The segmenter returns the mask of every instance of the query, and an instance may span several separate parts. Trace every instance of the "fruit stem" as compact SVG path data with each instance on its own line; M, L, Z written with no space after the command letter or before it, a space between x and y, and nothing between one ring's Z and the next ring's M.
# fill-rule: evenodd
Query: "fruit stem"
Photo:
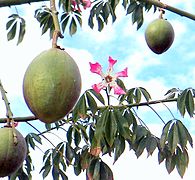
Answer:
M11 122L13 121L13 114L10 107L10 104L6 96L6 93L8 92L5 91L1 82L1 79L0 82L0 89L2 97L2 98L4 101L6 108L6 112L7 122L7 126L11 126Z
M10 104L7 98L6 93L7 93L3 87L2 82L1 84L1 79L0 82L0 89L2 97L3 101L4 100L6 108L7 123L6 127L11 127L13 131L13 134L14 144L17 144L18 140L17 142L17 136L15 131L15 127L14 123L13 114L10 107Z
M60 29L60 25L58 17L58 12L55 5L55 0L50 0L50 7L52 14L53 21L54 25L54 29L52 41L52 47L55 48L59 48L59 46L57 44L58 37L63 38L63 36Z
M165 10L163 8L159 8L160 13L159 18L159 19L163 19L163 14L165 14Z

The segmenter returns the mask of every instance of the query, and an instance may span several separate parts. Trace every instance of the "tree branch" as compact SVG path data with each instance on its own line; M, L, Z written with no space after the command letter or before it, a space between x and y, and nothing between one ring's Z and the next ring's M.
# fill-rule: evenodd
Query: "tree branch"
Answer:
M119 108L125 106L130 108L135 107L145 106L157 104L163 103L176 102L177 100L177 98L172 98L174 99L169 99L157 100L146 102L138 103L134 103L125 105L121 105L113 106L115 108ZM16 122L24 122L31 121L39 119L34 116L28 116L26 117L13 117L13 120ZM5 123L7 119L8 118L0 118L0 123ZM100 106L99 105L98 110L108 107L106 106Z
M37 2L50 1L48 0L0 0L0 7L3 7L17 5L28 4Z
M158 7L161 8L168 10L181 16L183 16L193 20L195 20L195 15L179 9L168 5L156 0L138 0L136 1L149 3Z
M183 16L193 20L195 20L195 15L179 9L163 3L157 0L138 0L136 1L142 2L146 2L156 6L160 8L162 8L168 10L181 16ZM20 5L28 3L30 4L31 3L47 1L50 1L48 0L0 0L0 7L3 7L15 5Z

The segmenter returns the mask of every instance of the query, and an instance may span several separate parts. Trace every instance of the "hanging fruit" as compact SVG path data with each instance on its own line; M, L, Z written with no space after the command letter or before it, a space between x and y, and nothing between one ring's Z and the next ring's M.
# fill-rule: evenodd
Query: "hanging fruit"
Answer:
M24 76L23 85L23 94L27 105L31 111L37 118L43 122L48 123L52 123L57 121L61 119L71 111L78 99L80 94L81 88L81 78L79 70L77 65L72 57L66 52L60 49L56 48L52 48L39 54L31 63L28 67Z
M174 40L174 30L171 24L166 20L162 18L160 18L151 22L146 29L145 34L145 39L147 44L152 51L157 54L161 54L168 50L172 44Z
M0 138L1 136L0 145L0 177L3 177L8 176L12 174L20 168L23 162L26 157L27 151L27 147L26 142L24 138L20 132L14 128L10 127L3 127L5 128L0 128Z

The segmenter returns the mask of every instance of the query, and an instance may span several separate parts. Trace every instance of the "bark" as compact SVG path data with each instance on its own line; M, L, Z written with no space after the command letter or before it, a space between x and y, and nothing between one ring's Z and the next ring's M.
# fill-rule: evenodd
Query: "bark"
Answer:
M136 0L142 2L147 2L152 4L160 8L162 8L177 14L181 16L183 16L193 20L195 20L195 15L185 11L179 9L168 5L163 3L158 0ZM50 1L48 0L0 0L0 7L3 7L15 5L20 5L28 3L30 4L31 3L47 1Z
M32 3L37 2L50 1L48 0L0 0L0 7L3 7L15 5L20 5L30 3L28 4Z

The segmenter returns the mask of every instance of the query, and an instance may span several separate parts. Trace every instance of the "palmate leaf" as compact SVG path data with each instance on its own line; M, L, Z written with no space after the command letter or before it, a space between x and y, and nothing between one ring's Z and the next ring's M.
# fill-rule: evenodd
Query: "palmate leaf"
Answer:
M17 45L19 45L22 41L24 37L25 33L25 20L17 14L13 14L7 18L11 18L10 19L7 23L6 26L6 30L8 31L7 35L7 39L8 41L12 40L16 37L17 31L18 33L18 38Z
M81 28L82 24L82 20L80 12L76 11L72 11L74 12L64 12L61 16L61 21L60 19L62 31L64 33L66 29L70 29L68 30L70 35L72 35L70 36L74 35L77 31L79 25Z
M183 91L182 92L178 97L177 102L177 107L181 115L184 116L187 109L187 111L190 117L193 117L194 111L194 106L193 91L191 88L187 88L189 89L186 89Z

